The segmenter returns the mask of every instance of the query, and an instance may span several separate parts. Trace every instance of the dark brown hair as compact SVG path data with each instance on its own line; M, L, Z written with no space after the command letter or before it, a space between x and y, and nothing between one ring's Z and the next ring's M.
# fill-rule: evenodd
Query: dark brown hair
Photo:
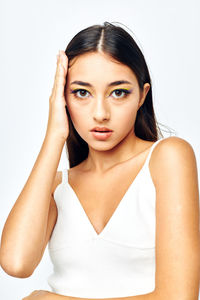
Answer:
M70 61L75 57L85 53L101 51L118 61L128 66L133 71L137 78L140 90L141 92L143 90L143 86L146 82L150 84L150 88L143 104L138 110L134 127L135 133L136 136L144 140L151 141L156 141L163 136L157 122L153 108L151 79L145 59L141 51L132 36L121 27L117 26L105 21L103 25L94 25L84 29L77 33L69 43L65 51L65 52L68 57L68 63L70 66ZM69 135L66 141L69 163L70 168L76 166L88 157L89 150L88 145L80 136L74 127L70 117L70 115L66 105L66 110L69 121Z

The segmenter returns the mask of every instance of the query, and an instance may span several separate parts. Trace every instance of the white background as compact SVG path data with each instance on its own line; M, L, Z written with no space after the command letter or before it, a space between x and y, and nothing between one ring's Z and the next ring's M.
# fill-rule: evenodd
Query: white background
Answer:
M45 135L48 116L48 110L49 98L53 84L56 65L56 56L59 49L65 50L66 46L75 34L86 27L96 24L101 24L105 21L123 23L125 29L135 38L145 57L152 79L154 104L157 120L175 130L177 136L184 138L192 145L196 155L198 166L200 162L199 156L200 152L199 142L200 116L199 78L200 62L199 58L200 48L200 5L198 0L183 1L179 0L169 0L165 1L155 0L148 1L142 0L109 0L94 1L40 0L1 0L0 5L0 105L0 129L1 139L0 143L1 208L0 227L1 231L9 213L24 185L30 173L39 152ZM20 279L9 276L0 267L0 293L1 299L10 300L21 299L36 289L51 290L45 279L54 271L46 248L43 258L36 270L30 278ZM68 165L64 147L58 170Z

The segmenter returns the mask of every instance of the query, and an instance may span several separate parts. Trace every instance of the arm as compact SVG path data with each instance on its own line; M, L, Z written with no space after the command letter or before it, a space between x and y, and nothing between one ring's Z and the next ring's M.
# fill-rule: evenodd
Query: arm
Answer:
M68 58L62 53L57 58L57 66L52 94L49 99L49 115L46 133L41 149L28 179L23 189L17 199L7 219L2 232L0 251L0 263L2 267L9 275L22 278L29 277L33 272L40 261L52 229L56 214L54 214L56 205L52 195L53 191L54 182L63 147L69 134L69 125L66 110L66 103L64 93L64 88L66 81L66 77L68 66Z
M154 290L154 292L142 295L134 296L125 297L115 298L103 298L103 300L161 300L161 298L158 298L156 293ZM66 297L64 298L55 298L55 300L91 300L91 299L85 298L68 297L66 299ZM93 300L99 300L97 299L92 299ZM53 297L52 300L54 300ZM48 299L50 300L50 298Z
M194 152L189 142L177 137L171 137L160 142L152 153L152 160L150 164L151 175L155 185L156 191L156 274L155 279L156 285L156 289L161 299L188 300L198 300L200 272L200 243L199 220L199 196L197 166Z
M48 215L50 207L50 202L52 189L64 142L62 142L52 136L46 136L36 161L29 177L25 185L8 216L4 226L1 239L0 258L0 263L5 272L12 276L24 278L30 276L38 264L41 259L41 254L43 251L47 229Z
M99 298L105 300L162 300L162 298L158 298L156 292L152 292L144 295L134 296L125 297L115 298ZM99 299L83 298L76 297L64 296L52 293L48 295L46 299L45 297L44 300L99 300ZM42 298L40 299L42 300Z
M101 298L97 299L89 298L83 298L67 296L60 295L52 292L47 291L43 291L39 290L41 291L35 291L29 295L29 296L22 299L23 300L65 300L100 300L98 299L107 300L160 300L163 298L158 298L156 293L155 291L151 293L143 295L135 296L124 297L116 298Z

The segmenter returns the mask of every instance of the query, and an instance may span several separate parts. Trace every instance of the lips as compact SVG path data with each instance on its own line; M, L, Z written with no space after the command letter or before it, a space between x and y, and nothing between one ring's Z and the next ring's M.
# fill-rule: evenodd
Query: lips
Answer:
M114 131L110 129L105 127L95 127L90 131L95 132L111 132Z

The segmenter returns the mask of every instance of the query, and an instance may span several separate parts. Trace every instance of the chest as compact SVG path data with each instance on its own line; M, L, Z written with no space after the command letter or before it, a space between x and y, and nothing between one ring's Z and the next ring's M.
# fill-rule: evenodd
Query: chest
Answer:
M114 170L108 174L102 177L92 175L88 173L81 176L80 174L70 174L68 177L68 182L72 189L77 199L85 213L87 217L97 234L100 234L118 208L119 204L123 201L128 191L133 185L135 180L141 171L144 164L144 157L135 160L124 166L119 167Z

